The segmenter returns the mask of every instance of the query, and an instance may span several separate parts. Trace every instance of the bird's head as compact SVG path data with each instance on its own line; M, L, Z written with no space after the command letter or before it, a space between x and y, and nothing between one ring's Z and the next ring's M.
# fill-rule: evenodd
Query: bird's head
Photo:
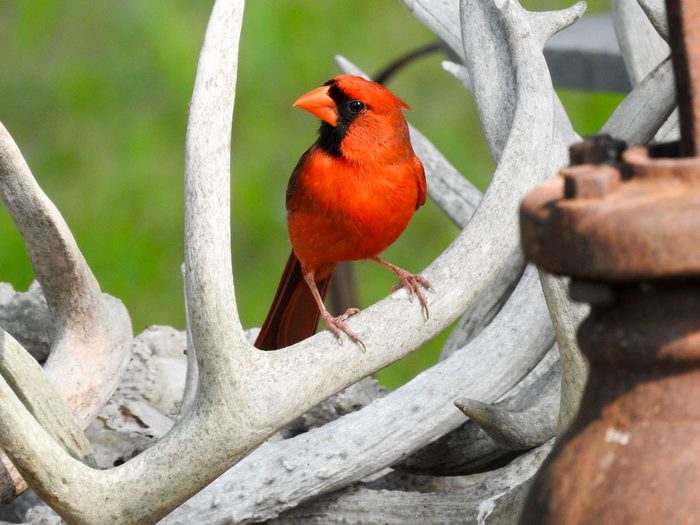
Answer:
M307 93L295 101L293 105L308 111L323 121L320 129L319 146L331 155L337 156L352 157L355 150L362 150L365 154L373 148L389 146L392 141L407 141L407 127L402 110L411 108L389 90L381 85L358 76L346 74L334 77L322 86Z

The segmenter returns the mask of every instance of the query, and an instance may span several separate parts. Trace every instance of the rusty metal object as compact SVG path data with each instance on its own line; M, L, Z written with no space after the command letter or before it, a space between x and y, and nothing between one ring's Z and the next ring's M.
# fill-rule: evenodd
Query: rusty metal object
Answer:
M700 524L700 406L696 401L700 395L700 156L700 6L698 0L667 0L674 54L682 47L682 56L674 60L677 72L683 138L680 143L626 149L610 138L595 137L571 149L573 167L563 169L559 178L531 192L521 203L521 231L526 257L551 273L573 276L569 295L592 304L591 314L578 329L578 342L592 367L578 416L558 443L535 480L521 517L521 525L583 525Z
M677 88L677 97L681 122L681 156L698 156L700 152L700 60L698 56L700 52L700 3L696 0L666 0L668 22L670 30L670 42Z
M566 168L561 170L561 174L564 179L564 197L568 199L579 198L600 199L616 190L620 182L620 174L618 170L612 167L592 166L588 164Z
M658 148L630 148L624 152L622 163L617 166L585 164L563 169L560 176L527 195L522 203L521 224L522 239L527 258L548 272L593 280L620 282L644 279L700 275L700 158L653 158L656 154L673 148L666 146Z
M616 286L616 301L613 307L593 307L591 315L579 328L579 344L592 366L579 414L570 428L561 438L536 478L521 518L521 525L591 525L696 524L700 522L700 405L696 401L700 395L700 286L696 280L654 283L633 283Z
M587 281L579 279L575 279L570 282L569 287L569 295L572 300L578 302L584 302L593 305L608 305L613 303L615 298L614 290L612 285L599 281Z

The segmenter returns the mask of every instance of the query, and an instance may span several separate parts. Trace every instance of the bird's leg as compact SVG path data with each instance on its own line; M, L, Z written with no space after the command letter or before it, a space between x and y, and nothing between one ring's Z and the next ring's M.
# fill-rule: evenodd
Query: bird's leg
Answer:
M407 289L410 300L415 293L422 306L426 318L429 318L429 312L426 298L421 289L421 286L427 290L434 291L432 285L424 278L419 275L415 275L384 260L379 257L373 257L372 259L393 272L398 276L399 282L398 287L403 287Z
M321 318L326 326L336 337L342 346L343 341L340 332L344 332L350 339L361 347L363 351L366 351L366 347L362 340L343 322L349 317L359 312L359 308L348 308L341 316L334 317L328 312L317 288L313 271L304 273L304 278L312 294L321 314Z

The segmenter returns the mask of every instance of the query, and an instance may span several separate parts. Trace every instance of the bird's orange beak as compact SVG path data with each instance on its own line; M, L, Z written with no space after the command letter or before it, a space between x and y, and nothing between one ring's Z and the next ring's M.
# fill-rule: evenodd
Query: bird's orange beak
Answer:
M294 102L293 106L303 109L311 113L317 117L333 126L336 126L339 118L337 107L335 101L328 95L329 86L322 86L311 91L302 96Z

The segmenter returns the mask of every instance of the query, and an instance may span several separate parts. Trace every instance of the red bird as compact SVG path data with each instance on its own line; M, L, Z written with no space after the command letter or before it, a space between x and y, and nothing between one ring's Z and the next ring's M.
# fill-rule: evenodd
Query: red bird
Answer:
M426 199L426 184L423 167L412 148L403 109L410 109L403 101L383 86L354 75L340 75L299 98L293 105L308 111L322 120L318 139L301 157L291 176L287 191L288 229L293 250L288 260L272 305L255 344L259 349L275 349L290 345L314 334L320 317L342 345L341 331L364 349L364 344L344 321L360 310L352 308L335 318L326 309L323 302L335 265L340 262L370 258L397 274L400 286L406 287L409 293L417 295L427 316L427 303L421 288L432 289L427 280L395 266L378 256L403 233L414 212Z

